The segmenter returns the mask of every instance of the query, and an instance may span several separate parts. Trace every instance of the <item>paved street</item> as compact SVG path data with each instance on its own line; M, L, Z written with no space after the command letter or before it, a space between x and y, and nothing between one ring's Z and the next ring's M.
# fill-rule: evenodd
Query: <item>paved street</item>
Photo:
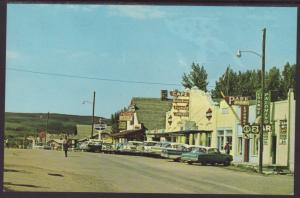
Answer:
M8 191L18 191L85 192L116 192L151 193L188 193L205 194L209 193L216 194L293 194L293 184L294 180L293 176L281 175L272 175L264 176L254 173L245 172L230 170L221 166L212 166L190 165L182 163L171 162L165 159L159 159L136 156L132 156L78 152L70 152L68 158L65 158L63 152L59 151L41 150L31 150L5 149L4 166L4 188Z

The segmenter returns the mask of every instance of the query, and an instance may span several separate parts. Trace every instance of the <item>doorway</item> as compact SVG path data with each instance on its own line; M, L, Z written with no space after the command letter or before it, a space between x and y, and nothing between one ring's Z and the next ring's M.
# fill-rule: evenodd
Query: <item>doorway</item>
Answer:
M244 162L249 162L249 143L250 139L244 139L244 146L245 144L244 149Z
M272 136L272 164L276 164L276 156L277 142L277 137L276 136Z

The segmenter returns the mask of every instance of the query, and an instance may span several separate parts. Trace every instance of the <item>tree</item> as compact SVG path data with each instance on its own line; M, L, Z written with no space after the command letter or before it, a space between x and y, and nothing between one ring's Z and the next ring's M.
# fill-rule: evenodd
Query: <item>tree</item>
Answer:
M284 91L282 88L282 82L279 69L275 67L272 67L266 74L265 83L265 87L266 91L270 91L271 93L271 99L272 101L276 101L279 100L284 99Z
M226 95L235 95L235 92L236 94L238 88L237 83L237 74L228 66L226 69L225 73L220 77L219 77L218 81L216 81L215 89L213 90L212 91L212 97L215 98L221 98L221 91Z
M296 90L296 65L290 65L289 62L287 62L284 67L284 68L282 72L282 79L281 84L283 93L283 97L286 99L287 98L287 94L289 90L289 88L293 88L295 92Z
M111 114L111 121L112 125L111 123L112 129L112 133L118 133L120 131L118 125L119 127L119 117L120 111L117 111L119 112L115 112L114 114Z
M207 73L203 66L199 67L201 66L198 64L192 63L191 67L192 71L188 74L184 73L182 77L182 85L186 88L191 88L195 86L202 90L206 92L208 83L207 80Z

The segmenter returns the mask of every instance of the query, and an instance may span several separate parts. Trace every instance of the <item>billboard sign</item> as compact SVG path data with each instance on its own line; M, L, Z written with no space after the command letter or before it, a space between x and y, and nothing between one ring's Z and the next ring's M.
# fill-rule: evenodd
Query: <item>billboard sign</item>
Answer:
M119 116L119 120L122 121L131 121L133 118L133 113L131 112L121 112Z

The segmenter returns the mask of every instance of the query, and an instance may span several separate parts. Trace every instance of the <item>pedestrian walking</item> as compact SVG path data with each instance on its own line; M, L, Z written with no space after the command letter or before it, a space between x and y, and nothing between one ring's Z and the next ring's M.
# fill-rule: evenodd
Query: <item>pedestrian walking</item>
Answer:
M63 142L63 149L65 153L65 157L67 157L68 147L69 147L67 138L66 136Z
M224 148L224 149L226 153L226 154L230 154L230 147L229 142L227 142Z

